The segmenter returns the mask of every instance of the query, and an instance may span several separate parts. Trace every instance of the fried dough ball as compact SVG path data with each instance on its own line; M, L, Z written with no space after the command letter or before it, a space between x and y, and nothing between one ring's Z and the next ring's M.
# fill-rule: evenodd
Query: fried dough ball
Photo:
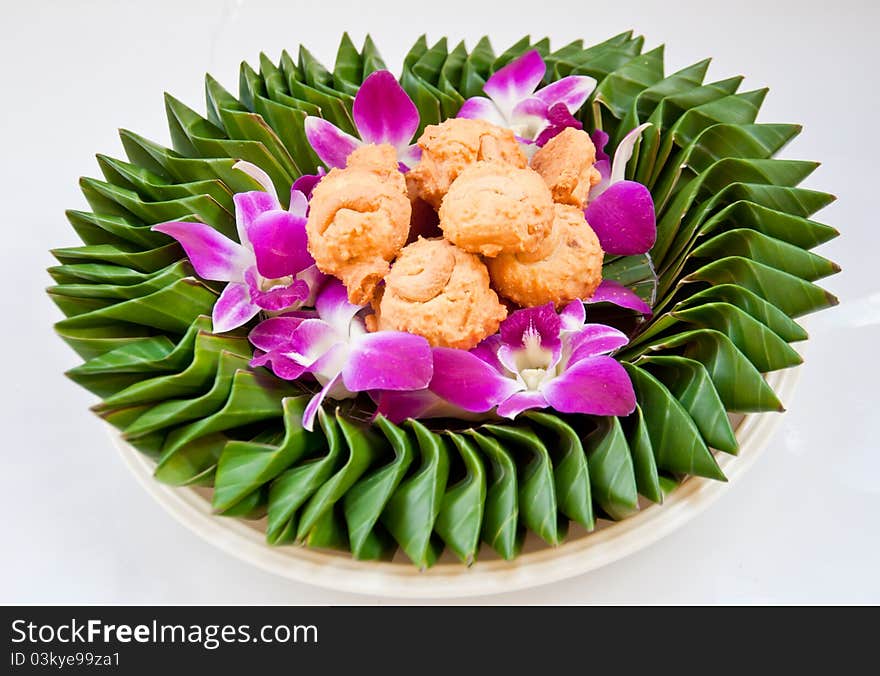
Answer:
M600 181L601 177L594 165L596 152L594 144L586 132L568 127L536 152L531 161L531 167L542 176L550 190L555 202L572 205L583 209L587 202L590 189Z
M423 336L434 346L471 349L483 339L497 331L500 323L506 318L507 311L489 285L489 276L485 266L476 255L465 252L444 239L420 239L403 249L386 278L375 316L369 323L370 330L399 330Z
M396 151L391 145L363 145L350 155L345 169L332 169L315 187L310 204L307 229L309 251L321 271L338 277L347 288L349 301L359 305L369 302L377 285L390 269L390 263L406 242L410 230L411 204L407 195L405 179L398 169Z
M443 200L440 210L440 226L447 239L466 251L492 257L505 253L513 254L534 251L551 230L554 214L551 193L539 175L530 169L492 162L480 162L465 169L453 183Z
M483 121L464 118L451 118L437 125L429 125L417 142L422 150L421 160L410 172L418 195L437 210L452 183L464 169L478 161L494 161L522 168L527 166L527 160L512 131Z
M500 294L522 306L531 307L551 302L560 307L573 300L590 298L602 280L603 253L597 236L587 223L581 210L571 205L556 204L552 231L536 252L527 254L505 254L486 261L493 285Z

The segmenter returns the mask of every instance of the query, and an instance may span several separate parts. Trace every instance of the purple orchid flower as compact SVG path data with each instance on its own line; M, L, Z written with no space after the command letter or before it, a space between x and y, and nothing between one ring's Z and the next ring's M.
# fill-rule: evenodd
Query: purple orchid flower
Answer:
M349 154L363 144L389 144L397 148L398 158L404 170L416 165L420 157L420 147L410 144L419 125L419 113L414 103L389 71L381 69L369 75L360 86L354 100L352 114L360 138L348 134L323 118L308 115L305 120L305 131L307 139L318 156L329 168L344 167Z
M425 393L384 393L378 398L379 412L393 420L409 417L448 415L451 406L472 413L487 412L497 408L498 415L511 418L528 409L551 407L560 412L612 416L628 416L635 408L636 401L631 381L622 366L607 354L627 344L628 338L614 328L599 324L585 324L585 310L581 301L573 301L558 315L551 304L516 311L501 324L500 333L489 337L470 352L446 348L433 348L433 377Z
M214 305L212 319L214 332L222 333L246 324L262 310L278 312L296 308L308 301L312 290L322 277L307 250L306 222L307 198L301 191L291 189L290 210L283 210L270 177L255 165L239 161L234 167L248 174L263 186L264 190L238 193L233 196L240 244L226 237L207 224L196 222L170 222L152 226L153 230L169 235L181 244L197 274L204 279L229 282Z
M431 347L425 338L404 332L392 331L367 332L363 319L357 314L364 308L348 303L345 285L331 277L317 294L314 313L299 313L271 318L262 322L251 331L249 339L260 351L250 363L254 366L270 365L276 376L291 380L310 373L323 387L311 400L304 411L303 427L312 431L318 409L325 398L342 399L353 397L357 392L374 390L401 391L424 389L431 380L433 369Z
M586 101L596 86L596 80L588 76L568 76L537 90L546 72L546 66L540 54L535 50L531 50L497 71L487 80L483 88L488 97L473 97L465 101L457 116L485 120L496 125L510 128L522 142L528 145L541 146L567 127L583 128L581 123L572 116Z
M626 166L633 154L634 148L643 131L651 123L646 123L630 131L617 147L612 161L604 151L609 136L600 130L593 131L592 137L597 150L596 168L603 178L590 192L585 213L586 220L596 233L605 253L620 255L634 255L649 252L656 239L656 223L653 199L647 187L640 183L624 179Z

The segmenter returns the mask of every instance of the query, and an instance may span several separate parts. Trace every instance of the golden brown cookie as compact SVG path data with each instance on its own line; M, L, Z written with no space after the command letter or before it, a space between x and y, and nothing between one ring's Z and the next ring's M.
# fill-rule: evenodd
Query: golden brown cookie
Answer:
M434 346L468 349L475 347L482 339L496 332L508 313L489 284L489 276L485 266L477 256L463 251L444 239L420 239L403 249L386 278L384 288L376 306L376 314L369 324L370 330L400 330L423 336Z
M411 207L403 174L399 171L395 148L389 145L365 145L350 154L345 169L332 169L315 187L311 201L307 225L309 251L321 271L338 277L346 286L350 302L361 305L369 302L377 285L390 269L390 263L405 244L410 230Z
M451 118L440 124L428 126L417 142L422 150L421 160L409 173L417 192L420 197L437 209L451 184L464 169L478 161L493 161L521 168L527 166L527 160L512 131L483 121L463 118Z
M531 307L551 302L560 307L573 300L590 298L602 279L603 252L597 236L587 223L581 209L568 205L556 204L552 231L539 249L532 254L505 254L486 261L494 288L503 296L522 306Z
M531 167L542 176L551 191L554 201L558 203L569 204L583 209L587 202L590 189L600 181L601 176L594 166L595 160L595 147L587 132L567 127L536 152L531 161Z
M492 257L505 253L520 253L534 251L551 230L554 214L551 193L540 176L530 169L492 162L479 162L465 169L453 183L443 200L440 210L440 226L446 238L466 251Z

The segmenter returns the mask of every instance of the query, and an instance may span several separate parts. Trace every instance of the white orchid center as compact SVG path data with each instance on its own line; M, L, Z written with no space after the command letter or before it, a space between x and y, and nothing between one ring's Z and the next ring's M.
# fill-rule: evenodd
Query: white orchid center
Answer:
M535 140L547 126L547 120L541 117L533 115L516 115L510 120L509 127L517 137L531 141Z
M542 345L541 335L538 329L531 323L523 333L522 340L523 347L515 351L514 360L517 373L529 390L537 390L543 382L555 374L553 352Z
M284 277L272 279L263 277L257 273L256 274L258 281L258 286L260 291L267 292L277 288L290 286L294 280L294 275L289 275Z

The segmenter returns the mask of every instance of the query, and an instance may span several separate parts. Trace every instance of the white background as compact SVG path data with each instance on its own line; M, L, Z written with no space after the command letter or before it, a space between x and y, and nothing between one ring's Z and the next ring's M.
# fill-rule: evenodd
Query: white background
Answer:
M746 88L772 87L759 121L804 123L805 131L787 151L787 156L824 162L806 185L837 194L839 201L818 216L841 230L843 237L819 250L844 266L844 272L824 283L841 298L841 306L814 318L800 385L767 450L745 478L725 488L725 495L709 510L671 536L628 559L585 576L541 588L478 600L491 603L880 602L879 482L877 397L880 290L877 269L877 115L880 108L876 84L878 5L872 1L606 2L362 2L153 1L149 2L2 2L0 145L2 320L0 512L0 602L182 602L385 603L392 601L326 591L277 578L238 562L191 535L147 496L122 464L101 423L86 410L96 400L61 375L79 360L50 330L61 316L42 291L51 281L44 269L53 263L47 248L77 244L62 210L86 206L75 182L80 175L98 176L94 152L123 155L114 129L125 127L167 144L162 98L163 89L202 111L202 73L209 71L234 92L240 60L255 62L261 49L274 58L304 42L320 60L331 64L340 33L348 29L358 44L369 30L393 70L399 69L406 48L421 32L470 41L488 31L499 52L523 34L550 35L557 47L579 37L594 43L631 27L647 36L646 48L666 42L668 72L713 55L712 78L747 74Z

